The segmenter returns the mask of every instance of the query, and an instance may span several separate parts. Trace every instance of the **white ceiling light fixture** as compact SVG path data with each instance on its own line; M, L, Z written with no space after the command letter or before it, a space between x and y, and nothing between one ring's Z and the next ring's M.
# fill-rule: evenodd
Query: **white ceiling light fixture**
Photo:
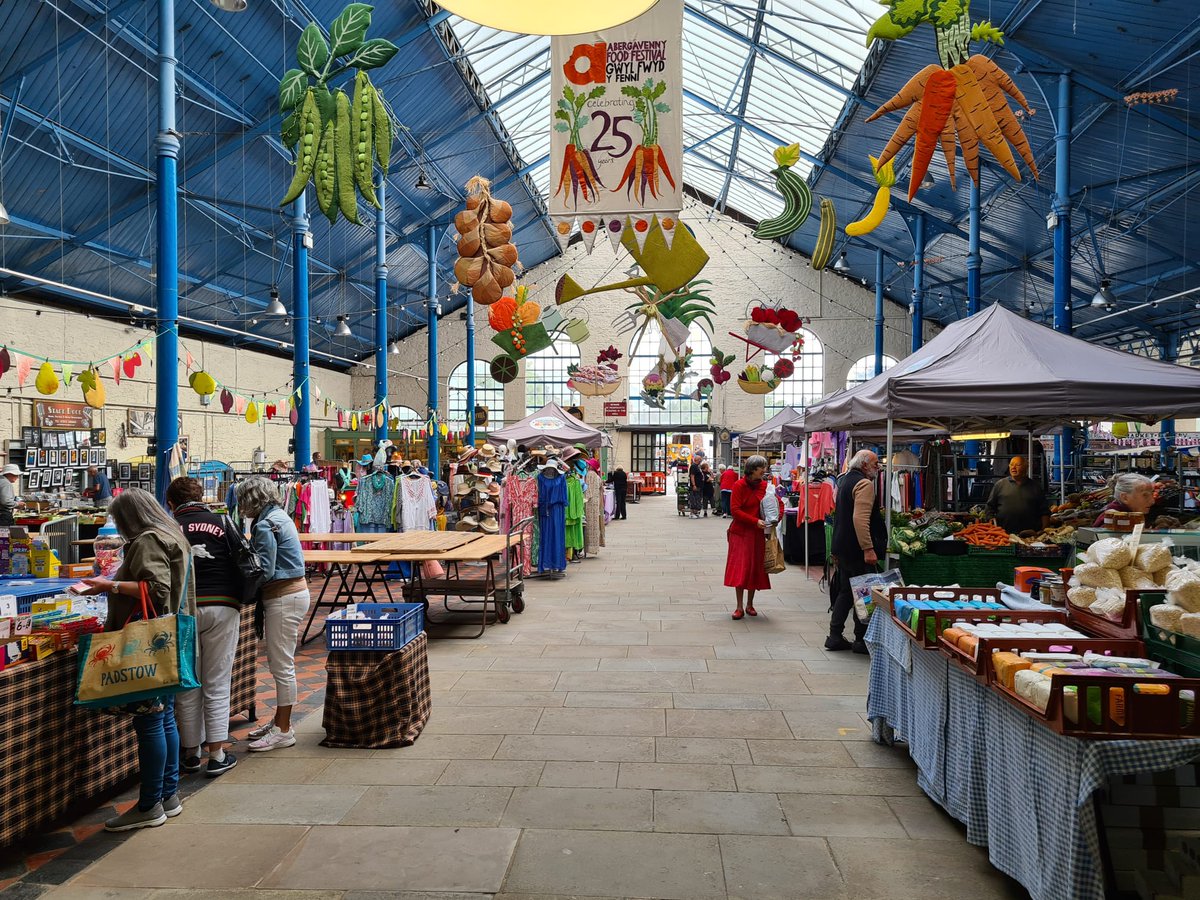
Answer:
M400 350L398 341L391 343L389 351L391 355L400 355Z
M502 31L533 35L570 35L588 33L620 25L642 15L656 4L658 0L607 0L603 3L584 5L567 4L559 0L524 0L514 3L498 3L493 0L439 0L439 5L452 13L472 22Z
M335 337L349 338L354 336L346 320L346 316L340 315L336 317L338 323L334 333Z
M286 318L288 314L286 309L281 302L278 288L273 284L270 289L270 302L265 311L265 315L273 317L279 317Z
M833 270L840 273L844 273L850 270L849 269L846 250L843 250L833 266Z
M1091 300L1091 306L1095 308L1105 308L1116 305L1116 298L1110 289L1111 285L1111 280L1105 276L1101 281L1099 289L1093 296Z
M935 185L935 181L932 175L927 170L919 186L923 190L927 190L932 189Z
M226 12L244 12L248 8L248 4L247 0L210 0L211 4L219 9Z
M2 226L10 224L11 220L6 208L2 202L0 202L0 226Z

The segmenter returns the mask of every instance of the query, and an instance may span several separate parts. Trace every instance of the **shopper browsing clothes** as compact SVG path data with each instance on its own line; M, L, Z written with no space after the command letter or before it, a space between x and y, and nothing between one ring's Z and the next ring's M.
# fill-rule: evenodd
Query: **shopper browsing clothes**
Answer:
M196 630L201 688L179 694L176 699L176 716L183 756L181 768L184 773L199 773L203 767L207 777L219 777L237 764L236 756L228 751L231 681L240 628L243 593L242 579L236 561L238 542L228 518L215 515L203 505L203 486L194 478L178 477L167 487L166 502L192 548L197 612ZM204 749L208 764L203 764L200 753Z
M242 515L253 521L251 542L263 570L263 583L261 600L268 665L275 682L277 707L272 722L252 730L250 752L263 752L293 746L296 742L291 725L291 712L296 700L297 688L294 659L299 627L311 599L299 537L295 526L280 506L280 497L275 484L264 476L254 476L239 484L237 491L238 507Z
M870 450L861 450L850 459L847 472L838 480L831 551L837 568L830 584L831 610L830 633L824 644L825 650L838 651L850 649L857 653L868 653L864 640L867 624L855 618L853 644L846 640L843 633L847 618L854 610L850 581L852 577L876 571L879 559L885 555L886 531L875 484L880 465L877 455Z
M609 475L607 480L614 488L614 520L627 520L627 498L628 476L624 469L618 465Z
M737 470L732 466L721 464L720 469L719 483L720 495L720 513L722 517L731 517L731 502L733 486L738 479Z
M1048 501L1040 484L1030 479L1028 475L1028 462L1024 456L1014 456L1009 464L1009 477L997 480L985 504L986 513L1011 534L1018 534L1026 530L1039 531L1050 525L1050 513Z
M85 578L90 594L108 594L108 614L104 631L118 631L127 624L140 606L141 590L144 585L155 614L196 614L194 581L191 575L191 548L177 525L148 491L130 487L112 502L109 513L118 532L126 541L123 561L113 579L101 577ZM106 831L121 832L160 825L183 811L177 791L179 774L179 739L174 712L174 696L165 696L139 701L126 707L138 737L138 757L140 782L139 801L132 809L105 822Z
M765 568L765 534L766 524L761 517L761 504L766 494L765 476L767 463L764 457L756 455L746 460L743 478L736 481L732 489L731 508L733 521L728 528L727 537L728 546L724 585L735 589L736 606L732 619L739 620L745 615L758 616L753 602L756 591L770 588L770 580Z

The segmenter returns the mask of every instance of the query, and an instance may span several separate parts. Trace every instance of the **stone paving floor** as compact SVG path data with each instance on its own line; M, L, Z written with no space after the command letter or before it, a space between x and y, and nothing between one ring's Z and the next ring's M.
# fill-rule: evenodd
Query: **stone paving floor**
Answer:
M242 759L238 768L187 800L183 816L131 837L63 886L43 895L58 900L248 897L341 900L550 900L554 898L768 898L848 900L1027 897L1020 887L990 867L984 851L966 844L963 830L922 795L905 751L871 744L864 716L868 658L822 650L828 600L798 567L773 578L774 589L759 596L757 619L731 620L731 592L722 587L726 520L677 518L674 498L647 498L608 530L608 546L599 557L571 566L567 579L529 583L526 612L475 641L432 641L429 654L435 706L425 734L410 748L374 751L322 749L319 711L302 722L297 747Z

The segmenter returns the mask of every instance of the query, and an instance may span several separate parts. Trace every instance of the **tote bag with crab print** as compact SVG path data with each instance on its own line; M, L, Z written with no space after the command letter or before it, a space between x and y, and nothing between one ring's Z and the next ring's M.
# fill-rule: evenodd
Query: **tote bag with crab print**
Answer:
M145 583L141 583L141 609L134 613L141 619L130 620L121 630L80 636L76 693L76 705L94 709L108 709L201 687L196 672L197 643L195 617L182 614L156 616ZM190 560L187 574L190 579Z

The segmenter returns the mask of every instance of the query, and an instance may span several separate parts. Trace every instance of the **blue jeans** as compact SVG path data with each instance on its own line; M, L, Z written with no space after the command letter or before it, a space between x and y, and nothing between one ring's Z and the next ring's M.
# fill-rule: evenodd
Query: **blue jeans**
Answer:
M146 812L162 800L168 799L177 792L179 777L179 741L174 712L174 697L166 697L163 712L132 716L133 724L138 736L138 756L141 785L138 808Z

